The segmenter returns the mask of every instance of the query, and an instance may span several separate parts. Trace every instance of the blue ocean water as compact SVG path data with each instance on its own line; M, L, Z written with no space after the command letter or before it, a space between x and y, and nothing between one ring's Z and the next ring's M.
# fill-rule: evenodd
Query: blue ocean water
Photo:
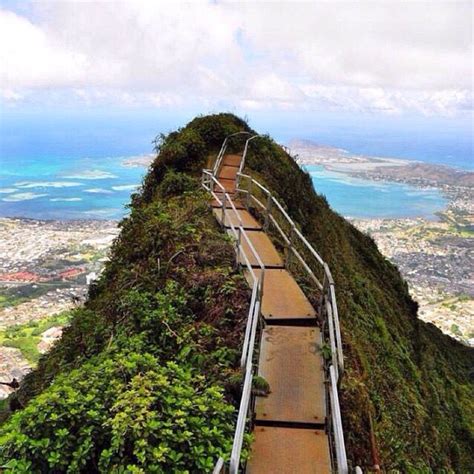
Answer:
M325 195L332 208L346 217L365 218L389 218L418 217L433 218L435 214L446 206L447 201L438 190L428 190L416 188L408 185L396 183L375 182L347 176L341 173L326 170L320 165L306 165L305 168L311 175L315 189L320 194Z
M118 219L126 213L125 205L130 201L130 195L140 184L146 168L140 167L128 167L123 164L126 157L85 158L75 159L72 163L64 158L31 158L3 163L0 179L0 215L47 219L81 219L85 218L108 219Z
M0 216L16 216L46 219L71 219L84 218L117 219L126 214L131 192L139 185L147 169L141 167L126 167L123 163L127 157L148 154L153 150L152 139L161 132L169 132L196 115L191 111L188 116L166 115L142 111L108 114L95 112L90 114L69 115L41 114L37 112L29 114L11 113L0 118ZM399 217L416 216L433 217L434 213L445 208L446 200L438 191L422 190L406 185L365 181L325 170L318 166L308 166L316 189L320 193L326 195L331 206L342 215L354 217ZM396 146L395 135L387 132L385 141L374 140L369 131L366 139L362 129L351 134L339 132L337 127L331 128L326 122L325 127L319 127L316 141L346 148L351 152L407 158L406 142L399 138L400 146ZM465 133L458 134L440 141L435 136L431 142L425 133L417 149L422 149L421 143L432 143L428 161L470 167L469 142L457 139ZM313 137L311 125L301 126L292 134L291 122L284 132L269 120L265 124L251 123L255 128L268 131L282 141L294 137ZM452 154L445 156L449 148ZM391 143L388 152L386 143ZM424 158L419 154L416 159Z
M152 141L159 132L167 132L177 127L181 122L176 118L132 111L127 113L114 112L112 116L106 112L56 114L50 113L41 114L36 111L31 113L11 113L0 115L0 216L37 218L42 219L119 219L127 213L126 205L130 202L130 195L140 184L146 167L124 167L124 159L153 153Z

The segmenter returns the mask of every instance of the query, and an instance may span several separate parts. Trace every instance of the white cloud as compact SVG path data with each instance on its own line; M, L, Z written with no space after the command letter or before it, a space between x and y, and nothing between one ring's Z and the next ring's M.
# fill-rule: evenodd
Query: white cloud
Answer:
M0 81L3 101L39 100L76 101L91 105L98 103L118 103L128 106L150 105L162 108L188 107L193 104L204 104L209 107L238 105L247 108L302 108L323 107L398 113L409 110L427 114L449 114L472 108L472 30L470 2L404 2L400 0L379 2L256 3L228 3L136 1L106 2L57 2L35 3L28 18L0 8Z

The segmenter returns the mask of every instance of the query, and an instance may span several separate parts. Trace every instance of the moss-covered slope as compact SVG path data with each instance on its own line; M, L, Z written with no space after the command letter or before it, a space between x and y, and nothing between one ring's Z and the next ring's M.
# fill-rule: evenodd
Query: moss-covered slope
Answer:
M142 190L132 198L131 215L121 223L122 231L111 252L111 258L99 283L92 288L85 308L77 310L71 325L53 351L41 359L38 369L28 376L10 403L15 412L0 427L0 459L15 472L199 472L208 471L218 454L228 454L235 415L238 356L248 302L248 291L240 275L234 272L232 247L227 237L219 230L207 206L207 198L199 189L200 172L228 134L250 128L230 113L197 118L182 129L156 141L160 152L145 179ZM324 198L314 193L311 180L286 153L268 137L251 142L247 169L272 190L330 266L336 281L347 370L340 390L348 453L352 465L371 466L371 456L368 412L373 418L375 437L384 469L448 469L464 472L472 470L473 381L469 379L474 359L473 352L416 318L417 308L396 268L379 253L373 241L331 210Z

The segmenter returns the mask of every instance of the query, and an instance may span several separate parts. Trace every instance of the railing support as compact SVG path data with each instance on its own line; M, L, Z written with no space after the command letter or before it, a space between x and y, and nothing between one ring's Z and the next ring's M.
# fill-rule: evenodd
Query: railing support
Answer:
M213 474L220 474L222 471L224 467L224 459L221 457L219 457L217 461L213 470Z
M321 294L319 301L319 314L321 318L321 333L325 341L330 343L331 357L326 364L328 378L327 385L329 409L328 428L334 447L336 465L334 470L339 474L346 474L348 471L338 394L338 388L344 368L341 336L334 281L328 266L299 230L287 212L265 187L248 175L241 174L248 149L248 145L253 136L247 140L237 176L236 192L246 192L246 208L253 206L264 212L264 228L266 232L272 223L281 235L286 246L285 267L290 267L294 255L313 280ZM230 463L230 473L237 474L239 469L241 452L246 424L251 408L251 388L254 368L253 363L257 330L260 319L260 310L264 287L264 267L252 244L243 228L241 219L232 200L216 177L228 143L229 135L224 142L213 171L204 170L202 184L222 206L222 224L229 226L236 241L236 265L246 266L253 282L252 294L241 359L241 367L246 371ZM306 261L306 250L323 270L322 282L316 277L317 272ZM257 260L261 270L258 278L246 253L247 247ZM272 213L273 209L280 213L290 228L288 235L284 232L285 226L277 221ZM268 197L266 203L260 201L257 196L252 194L255 188ZM248 190L240 189L240 177L248 181ZM223 462L220 458L215 466L215 474L222 470ZM305 253L295 246L296 242L304 247ZM222 200L217 196L215 191L222 193ZM245 251L242 244L244 238L246 242ZM237 216L237 223L231 216Z
M334 439L337 463L337 474L347 474L348 470L344 439L341 416L339 410L339 401L337 389L337 384L335 372L335 368L331 365L329 369L330 375L330 388L331 404L332 408L331 412L334 432ZM338 409L334 409L336 406Z
M265 217L263 229L267 233L268 229L270 221L270 214L272 206L273 198L271 194L269 193L267 197L267 201L265 213Z
M287 254L285 260L285 268L287 268L288 269L290 264L293 251L293 241L295 233L295 227L296 226L292 225L289 235L288 240L289 242L287 246Z
M252 194L253 187L253 183L251 180L249 183L249 187L246 198L246 206L248 210L250 207L251 198Z
M221 221L224 226L225 226L225 211L227 203L226 202L226 193L224 193L222 203Z

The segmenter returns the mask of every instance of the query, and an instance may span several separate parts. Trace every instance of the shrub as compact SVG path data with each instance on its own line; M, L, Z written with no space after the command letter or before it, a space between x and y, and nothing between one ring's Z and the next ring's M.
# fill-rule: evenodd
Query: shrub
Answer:
M187 174L173 171L172 169L169 169L164 176L164 177L158 188L160 193L162 197L167 197L179 195L189 191L196 190L197 186L196 181Z
M198 132L190 128L185 128L177 135L171 135L165 139L163 141L159 148L159 156L162 162L166 165L170 165L178 171L199 171L205 166L206 152L206 145Z
M224 401L222 388L207 383L204 376L195 374L190 367L170 361L161 366L153 355L121 351L110 357L98 356L69 374L57 378L53 385L30 403L26 409L14 415L0 430L0 461L4 463L5 472L123 472L123 466L134 472L209 472L218 456L227 456L231 449L234 408Z

